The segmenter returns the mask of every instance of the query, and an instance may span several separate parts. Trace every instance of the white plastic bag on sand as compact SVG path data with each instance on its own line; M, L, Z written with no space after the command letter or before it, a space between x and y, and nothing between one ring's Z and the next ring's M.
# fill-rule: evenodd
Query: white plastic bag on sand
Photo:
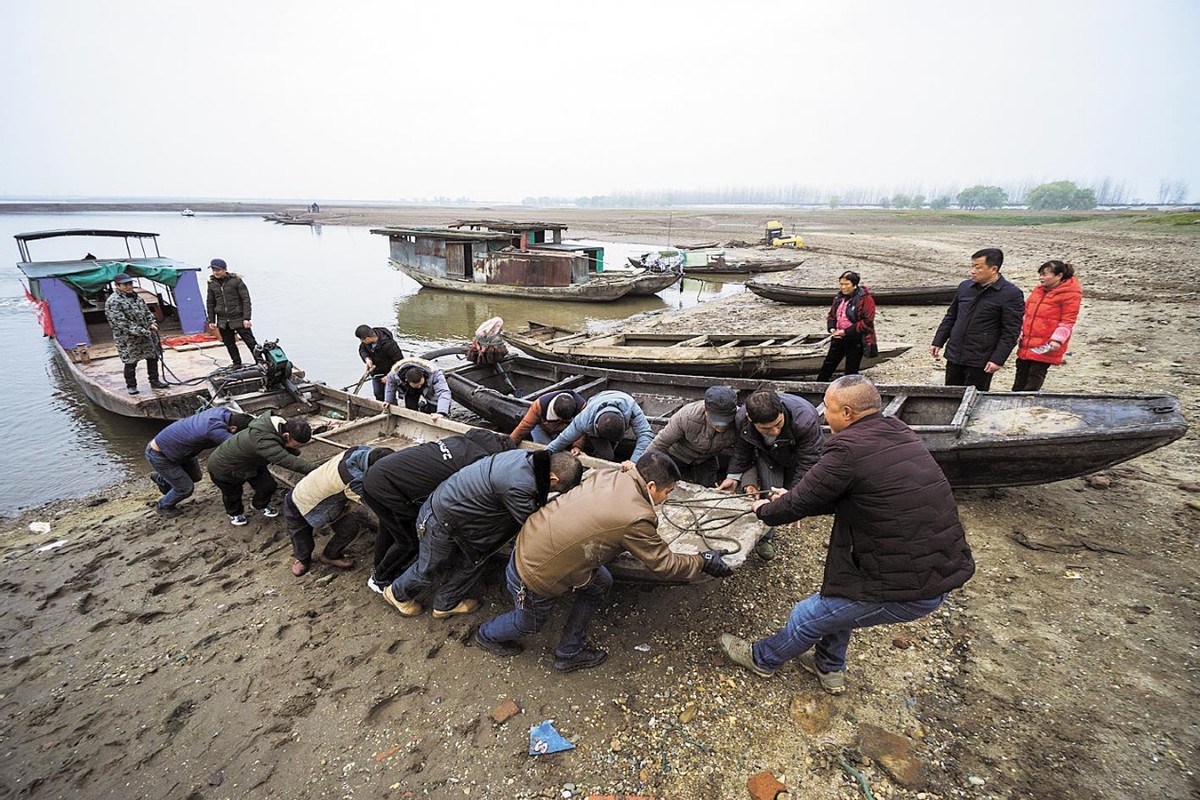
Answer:
M48 534L51 530L51 526L49 522L40 521L30 522L28 527L30 531L36 534Z

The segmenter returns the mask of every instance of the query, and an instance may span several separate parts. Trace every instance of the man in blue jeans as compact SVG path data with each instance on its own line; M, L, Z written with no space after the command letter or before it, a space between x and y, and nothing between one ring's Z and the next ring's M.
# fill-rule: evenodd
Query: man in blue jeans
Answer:
M211 408L168 425L150 441L145 449L145 457L152 469L151 478L163 495L155 505L155 510L161 517L172 518L180 515L177 504L193 494L195 482L202 480L198 457L203 450L217 446L253 421L253 417L247 414L237 413L227 408Z
M649 451L639 459L634 470L597 469L577 488L554 499L527 519L520 531L506 571L507 584L514 601L514 610L486 622L475 631L475 644L498 656L514 656L523 651L518 639L541 630L559 599L571 593L575 598L555 653L554 669L561 672L597 666L608 656L605 650L586 647L585 635L591 618L607 596L613 579L604 564L626 549L665 581L690 581L702 572L724 578L733 572L718 550L694 554L675 554L658 533L655 506L664 503L681 476L677 464L663 451Z
M824 396L825 418L834 436L828 440L819 460L790 491L774 490L771 500L760 500L752 506L758 518L773 526L832 512L834 517L821 590L796 604L783 630L753 643L726 633L719 641L728 659L767 679L792 658L816 677L827 692L840 695L845 689L846 653L852 629L911 621L929 614L941 604L949 592L967 583L975 568L949 484L924 444L902 421L882 415L880 394L868 378L851 374L831 383Z

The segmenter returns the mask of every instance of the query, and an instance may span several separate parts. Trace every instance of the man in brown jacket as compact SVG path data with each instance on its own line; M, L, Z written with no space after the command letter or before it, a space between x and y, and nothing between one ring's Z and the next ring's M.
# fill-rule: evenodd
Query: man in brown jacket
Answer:
M825 691L837 695L845 690L846 653L853 629L915 620L934 611L952 590L964 585L976 569L947 479L919 437L903 421L882 415L880 393L866 376L850 374L830 384L824 396L825 418L834 436L827 442L820 459L791 490L774 490L771 500L760 500L752 506L759 519L771 525L786 524L810 516L834 513L821 590L796 604L785 626L779 632L753 643L725 633L720 643L729 659L763 678L770 677L790 659L817 676Z
M576 596L556 651L554 669L563 672L596 666L605 660L607 651L585 647L586 630L593 615L607 596L612 583L612 575L603 565L625 549L667 580L688 581L702 573L724 578L733 572L718 550L691 555L674 554L658 533L655 506L664 503L680 478L678 468L666 453L650 450L639 459L634 470L595 470L579 487L563 494L530 516L520 531L506 573L508 588L514 600L514 610L487 621L476 630L474 642L497 656L515 656L523 650L517 639L541 631L559 597L573 592Z

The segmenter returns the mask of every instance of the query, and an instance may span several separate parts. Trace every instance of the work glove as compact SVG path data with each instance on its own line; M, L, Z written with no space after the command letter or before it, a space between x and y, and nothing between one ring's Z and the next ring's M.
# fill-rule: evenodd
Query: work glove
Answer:
M733 568L723 560L723 552L715 550L709 550L701 553L703 559L702 572L708 575L719 578L727 577L733 573Z

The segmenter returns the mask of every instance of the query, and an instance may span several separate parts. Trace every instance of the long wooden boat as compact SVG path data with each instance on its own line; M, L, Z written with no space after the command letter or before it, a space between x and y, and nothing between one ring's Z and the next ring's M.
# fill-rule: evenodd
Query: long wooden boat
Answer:
M957 284L902 287L869 287L871 295L877 304L898 305L946 305L953 301L957 291ZM817 306L829 306L836 291L830 287L808 287L794 286L752 279L745 284L748 289L757 295L773 301L794 305Z
M693 267L684 265L684 276L701 277L734 277L786 271L794 269L802 264L804 260L794 261L755 260L707 264Z
M309 407L292 406L281 410L282 416L306 419L313 428L314 438L303 450L303 457L318 462L338 456L347 448L362 443L398 449L467 432L472 426L448 419L431 420L430 416L394 406L386 407L377 401L318 385L304 393ZM682 482L660 509L660 534L674 552L686 554L712 549L728 550L726 561L736 568L742 564L767 529L749 512L750 499ZM616 578L627 581L661 582L639 561L627 553L623 553L608 565ZM584 456L580 459L590 469L615 469L616 464ZM291 485L300 477L285 470L273 470L283 482ZM525 449L541 449L540 445L523 443ZM262 406L250 405L246 411L261 411ZM370 514L365 508L358 513Z
M1187 429L1180 402L1172 395L979 392L972 387L894 385L880 387L886 414L902 419L922 438L954 488L986 488L1047 483L1092 473L1163 447L1183 436ZM757 389L773 389L803 396L819 408L827 384L797 381L729 379L623 371L512 357L495 366L467 364L444 372L456 401L501 430L511 431L522 418L531 401L549 389L572 389L588 397L605 390L618 390L633 395L657 430L684 404L703 398L706 388L719 382L735 387L741 400Z
M527 326L516 332L504 331L505 340L530 355L571 363L669 373L743 377L782 377L817 373L827 353L829 339L818 334L796 334L792 331L774 334L740 335L718 335L687 333L627 333L594 335L529 321ZM912 347L903 343L879 342L879 356L865 359L861 366L865 369L900 355Z
M240 369L219 366L214 353L225 359L225 348L217 337L206 332L206 313L195 267L160 255L156 233L102 229L71 229L18 233L19 269L29 282L27 296L34 305L45 335L52 340L54 355L92 403L122 416L169 420L178 419L233 396L245 395L251 401L260 396L279 406L296 396L303 372L294 370L276 343L264 343L254 362ZM157 320L163 379L170 385L163 389L151 389L146 382L145 367L138 366L139 395L126 392L123 369L104 310L113 277L122 271L135 279L136 290ZM44 240L79 239L79 249L88 251L88 258L62 261L33 260L29 245Z

